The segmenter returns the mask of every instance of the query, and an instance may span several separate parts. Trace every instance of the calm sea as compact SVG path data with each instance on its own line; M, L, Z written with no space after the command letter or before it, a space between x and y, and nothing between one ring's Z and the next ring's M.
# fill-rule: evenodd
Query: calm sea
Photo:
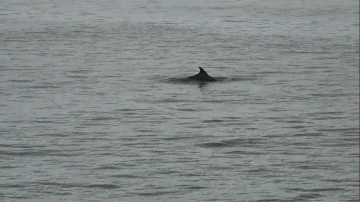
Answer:
M0 200L5 201L359 201L359 1L355 0L274 0L270 1L252 0L181 0L160 0L114 1L78 0L46 1L6 0L0 2ZM183 79L198 73L199 65L219 81L211 83L191 82Z

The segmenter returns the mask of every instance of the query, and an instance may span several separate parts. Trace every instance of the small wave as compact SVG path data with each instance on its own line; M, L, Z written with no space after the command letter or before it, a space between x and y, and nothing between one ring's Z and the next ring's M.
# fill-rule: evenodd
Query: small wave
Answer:
M203 120L204 123L218 123L224 122L228 121L226 120L212 119L210 120Z
M257 139L253 138L245 139L236 139L226 140L215 142L209 142L196 145L201 147L208 148L215 148L224 147L243 146L252 146L262 144L264 140L261 138Z
M48 156L63 157L69 157L78 156L82 154L80 153L75 153L71 152L67 153L64 153L64 151L52 150L48 150L26 151L9 151L1 150L0 153L0 155L9 156L45 156L50 157Z
M259 77L257 76L242 76L234 78L230 78L227 80L233 82L240 81L254 81L259 79Z
M322 133L297 133L299 134L294 134L291 136L298 137L305 137L312 136L310 137L320 136L324 136L324 134Z
M113 120L117 120L117 118L111 117L93 117L95 118L90 118L87 120L94 121L106 121Z
M129 179L142 178L139 176L127 174L120 174L118 175L110 175L110 177L117 178L126 178L127 179L128 178Z
M56 88L61 88L61 86L53 85L35 85L33 86L29 86L29 88L37 89L41 89Z
M206 189L209 187L199 186L186 186L186 189L195 190L199 190Z
M93 184L84 186L86 188L93 188L108 189L116 189L120 187L120 186L112 184Z
M173 194L177 192L178 191L160 191L156 192L144 192L136 193L136 195L143 196L160 196L168 194Z
M33 80L27 80L23 79L25 80L18 79L14 79L12 80L7 80L10 82L20 83L24 83L33 82Z
M312 201L310 200L314 201L319 198L324 196L317 193L309 193L307 194L302 194L294 197L288 200L289 201L301 201L299 202L304 201L304 202L307 201Z
M266 153L264 152L252 151L236 150L234 151L227 152L227 154L231 154L246 155L262 155Z

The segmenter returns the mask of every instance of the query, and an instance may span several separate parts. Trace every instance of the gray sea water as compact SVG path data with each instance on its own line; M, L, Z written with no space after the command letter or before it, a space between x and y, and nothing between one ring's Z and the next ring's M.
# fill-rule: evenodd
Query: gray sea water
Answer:
M359 201L359 0L299 0L295 1L281 0L264 1L258 0L196 0L85 1L0 0L0 200L5 201ZM221 80L211 83L190 82L183 79L197 73L200 65L212 76Z

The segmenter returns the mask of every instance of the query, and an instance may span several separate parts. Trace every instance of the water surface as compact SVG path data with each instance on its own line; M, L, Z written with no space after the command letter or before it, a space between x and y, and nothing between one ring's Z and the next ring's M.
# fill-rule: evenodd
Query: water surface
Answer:
M124 1L53 1L4 1L0 3L0 113L0 198L5 201L352 201L359 200L359 2L354 0L287 1L283 0L269 1L248 0L232 1L165 1L160 0ZM222 80L212 83L189 82L182 79L197 73L199 66L204 67L209 74Z

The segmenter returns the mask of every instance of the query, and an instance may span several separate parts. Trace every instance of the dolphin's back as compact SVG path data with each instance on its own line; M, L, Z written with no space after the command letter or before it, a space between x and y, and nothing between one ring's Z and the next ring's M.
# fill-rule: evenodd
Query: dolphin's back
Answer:
M199 67L200 71L199 73L193 76L188 77L189 79L201 81L216 81L216 79L208 75L206 71L203 68Z

